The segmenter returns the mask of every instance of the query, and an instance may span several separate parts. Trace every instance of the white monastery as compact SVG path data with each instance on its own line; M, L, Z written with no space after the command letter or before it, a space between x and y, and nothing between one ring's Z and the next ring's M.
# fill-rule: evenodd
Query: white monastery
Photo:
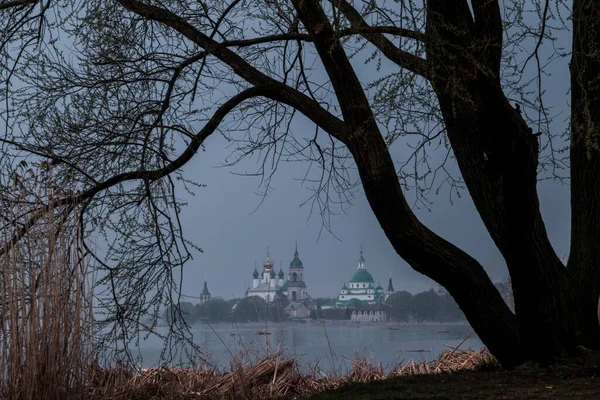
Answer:
M347 286L345 282L340 291L336 304L337 307L349 308L353 308L384 303L391 294L394 293L391 276L390 276L387 290L384 291L383 287L380 285L375 286L374 280L371 274L366 269L362 248L361 248L357 271L354 273ZM369 311L375 311L374 309Z
M270 258L269 251L267 251L267 257L263 264L263 270L260 275L255 266L253 274L252 285L246 291L246 297L253 296L258 296L269 302L276 300L278 296L286 296L290 302L304 302L309 299L307 292L307 287L304 281L303 276L304 269L303 264L299 257L298 251L296 246L294 257L290 264L287 280L281 267L278 273L275 272L273 263Z

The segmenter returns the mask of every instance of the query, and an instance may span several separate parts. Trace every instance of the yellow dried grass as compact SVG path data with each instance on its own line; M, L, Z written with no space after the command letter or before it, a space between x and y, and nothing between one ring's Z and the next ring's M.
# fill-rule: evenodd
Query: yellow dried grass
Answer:
M239 400L296 399L336 389L343 385L358 382L368 382L405 375L434 374L476 368L483 363L488 363L494 359L485 348L478 350L462 350L448 345L436 360L430 362L409 360L398 364L387 372L381 363L375 364L365 357L356 356L355 360L344 359L352 365L349 372L342 376L330 378L318 378L315 372L311 375L301 374L294 359L286 359L281 351L268 356L254 364L232 363L228 372L219 372L215 370L163 369L148 369L121 381L118 385L98 387L93 389L91 398L119 400L142 398L146 399L234 399Z
M81 247L82 233L74 216L67 207L77 208L77 204L55 209L51 200L57 194L48 171L37 176L35 170L22 165L21 174L14 177L14 186L10 192L0 197L0 209L4 220L13 222L0 227L0 266L2 270L0 280L0 399L59 399L82 396L86 393L87 383L85 373L93 355L92 286L88 274L88 264ZM25 229L23 238L17 242L11 241L18 229ZM35 224L28 224L24 222L33 213L38 213Z

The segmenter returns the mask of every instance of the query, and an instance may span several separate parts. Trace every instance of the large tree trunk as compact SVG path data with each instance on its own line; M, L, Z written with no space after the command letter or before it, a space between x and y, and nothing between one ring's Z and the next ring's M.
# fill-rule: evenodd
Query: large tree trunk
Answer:
M541 361L547 361L566 352L571 352L575 346L575 323L573 312L572 283L549 241L540 212L536 188L537 140L514 110L506 101L500 90L484 90L482 94L474 93L469 114L464 116L455 112L457 100L448 101L442 93L440 100L447 125L449 139L455 152L462 175L478 211L507 264L512 280L516 314L519 322L523 347L529 358Z
M481 6L473 19L465 1L455 2L433 0L428 3L427 37L427 53L436 56L432 63L431 82L438 98L450 141L469 192L480 215L492 238L506 261L512 280L515 305L525 357L544 362L573 351L575 347L576 318L572 309L578 305L572 280L551 246L540 211L536 185L539 147L538 138L527 125L517 110L510 105L501 88L499 76L499 57L492 50L501 48L501 30L493 28L501 22L499 8L489 8L493 1ZM486 44L497 43L491 48Z
M540 211L537 190L537 172L539 152L538 134L534 134L516 109L510 105L502 90L499 77L502 36L502 21L497 1L472 0L473 14L467 1L430 0L427 4L426 47L430 69L427 75L437 95L449 138L463 176L476 207L492 238L505 259L512 279L516 316L510 313L481 266L469 256L423 226L412 213L402 193L391 158L379 131L361 86L319 3L312 0L295 0L294 4L305 27L311 31L315 46L330 78L340 104L349 135L341 138L353 154L367 198L384 231L399 255L415 269L443 285L455 299L480 337L505 366L510 366L526 359L547 362L574 351L576 345L585 337L586 343L594 341L594 324L588 323L591 310L593 288L586 287L580 295L577 280L570 275L553 250Z
M333 29L317 0L293 0L294 5L304 25L314 38L314 44L331 80L348 128L348 135L342 138L354 156L368 201L385 233L398 254L415 269L443 285L455 299L480 338L504 366L513 366L523 361L517 322L514 316L479 263L467 254L438 236L418 221L405 199L389 152L374 118L367 98L341 45L333 33Z
M356 161L365 193L370 205L386 235L397 252L411 267L443 285L454 298L483 342L505 367L511 367L524 361L526 356L522 348L517 321L480 264L470 256L437 235L420 223L410 209L402 194L392 160L380 135L369 135L368 137L348 144Z
M540 212L536 189L537 140L515 116L516 113L499 93L497 98L475 97L469 116L462 116L456 113L456 100L449 102L441 95L440 100L447 125L448 135L470 194L483 221L504 257L512 279L516 315L519 322L523 350L528 358L545 362L575 348L575 323L573 312L572 283L549 241Z
M571 172L571 249L567 267L577 281L577 289L581 296L581 304L578 316L579 322L577 332L579 342L588 347L600 349L600 328L598 322L598 302L600 295L600 186L597 182L600 177L600 53L600 5L598 1L586 0L574 0L573 5L573 36L572 57L570 66L571 78L571 145L570 150Z

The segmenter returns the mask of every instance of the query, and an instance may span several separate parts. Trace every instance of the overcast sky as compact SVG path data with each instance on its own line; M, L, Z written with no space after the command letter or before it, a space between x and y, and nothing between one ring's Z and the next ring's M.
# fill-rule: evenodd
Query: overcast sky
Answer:
M186 268L183 293L197 297L206 276L212 295L226 298L241 297L251 279L255 260L261 269L268 246L277 270L281 262L286 272L293 257L295 240L305 268L305 280L312 297L336 296L344 281L348 281L356 269L360 246L363 246L366 265L376 281L386 282L392 273L395 289L413 292L429 289L435 283L413 270L396 253L385 236L369 206L361 189L354 204L347 213L332 217L332 229L337 238L325 231L319 236L322 221L317 214L309 218L309 208L298 206L312 193L293 179L302 177L303 169L299 165L283 164L277 173L273 185L274 189L258 209L254 212L262 197L256 193L258 179L231 174L231 169L217 168L227 151L221 138L215 136L208 139L206 152L199 153L195 159L184 168L187 176L207 185L205 189L198 189L183 213L185 235L202 247L204 253L196 255ZM434 202L431 212L423 209L415 210L419 218L438 234L465 250L482 263L494 281L501 280L507 273L505 265L482 223L468 194L464 192L462 197L451 205L446 193L429 197ZM569 187L546 181L539 184L542 209L551 239L559 255L568 253L569 228Z
M248 161L232 169L218 167L230 152L221 136L214 135L207 140L207 151L199 153L184 169L187 176L208 186L197 191L184 212L186 235L203 249L187 267L183 289L184 294L197 296L205 276L213 296L242 297L251 279L256 260L260 272L268 247L278 270L281 262L286 272L292 259L296 239L305 270L305 279L310 295L314 297L336 296L344 282L349 280L357 267L357 258L362 244L367 267L375 279L385 285L391 273L395 289L416 292L438 286L433 281L414 271L398 256L383 233L360 187L355 202L346 214L332 216L332 234L325 231L319 236L322 225L319 215L310 216L309 207L299 207L312 193L298 182L304 174L306 165L282 164L276 174L272 186L273 190L259 208L254 211L263 198L256 192L259 183L257 178L243 177L231 173L251 171L256 167ZM447 190L430 196L431 210L415 209L417 216L432 230L475 257L484 267L494 282L507 277L506 265L483 225L466 190L451 205ZM550 238L560 257L568 255L570 227L569 186L546 179L538 184L542 212ZM555 134L563 132L568 121L568 57L544 68L543 85L545 90L544 101L556 118L552 128ZM362 82L370 82L375 74L374 65L353 61ZM296 132L313 131L313 126L298 119L291 130ZM395 145L391 154L396 162L402 160L409 150ZM524 74L525 79L534 78L535 64L530 63ZM570 38L565 34L555 45L569 46ZM321 71L313 71L313 78L327 80ZM384 61L380 74L386 73L386 68L398 68ZM409 204L415 199L408 193ZM545 57L542 47L541 58Z
M360 187L354 205L344 214L332 216L331 222L332 234L323 229L318 212L310 216L309 206L299 207L312 194L297 181L303 177L306 165L285 163L280 165L271 186L272 190L257 210L262 198L257 192L259 179L232 174L254 169L255 165L247 161L233 168L218 168L230 152L223 137L216 134L206 140L206 152L200 152L184 168L186 177L208 186L197 190L193 197L180 189L179 196L190 203L183 211L183 222L186 237L202 248L186 266L183 292L192 302L199 293L206 278L212 295L227 298L242 297L252 278L255 262L261 271L268 247L278 271L281 263L286 273L293 256L296 241L305 269L305 279L310 295L314 297L332 297L337 295L343 283L349 280L356 269L359 250L363 246L366 265L376 281L385 286L391 273L396 290L418 292L438 285L414 271L396 254L376 220ZM507 276L505 264L484 227L466 190L450 204L447 191L430 195L431 210L415 209L417 216L435 232L474 256L485 267L494 282ZM550 181L539 183L539 194L548 232L558 254L562 256L568 253L570 223L569 187ZM546 104L554 107L553 112L564 116L563 123L568 116L568 66L566 58L553 66L545 80L547 89ZM359 74L364 82L371 81L374 65L355 62ZM299 118L292 128L292 132L313 132L313 126ZM393 157L398 161L407 149L395 147ZM314 80L327 80L323 73L318 70L310 77ZM565 126L558 124L553 128L562 132ZM385 73L386 62L379 73Z

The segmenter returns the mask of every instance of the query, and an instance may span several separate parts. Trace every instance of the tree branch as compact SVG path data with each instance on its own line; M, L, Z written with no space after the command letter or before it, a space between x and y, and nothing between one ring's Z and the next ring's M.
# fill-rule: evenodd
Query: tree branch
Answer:
M472 0L471 2L473 9L475 21L475 29L479 38L481 39L481 49L476 49L482 56L482 61L487 68L495 75L499 77L502 51L502 38L503 32L502 19L499 5L497 0Z
M360 26L340 30L339 36L342 37L355 35L376 34L389 34L413 39L421 41L425 41L425 34L420 32L393 26ZM234 40L229 40L221 42L222 45L229 47L245 47L254 45L279 41L300 40L300 41L311 42L313 41L309 34L297 33L285 33L248 39Z
M374 129L378 131L370 104L365 94L361 84L347 56L318 0L292 0L301 21L312 37L314 45L324 66L333 87L344 117L344 121L349 124L352 135L342 141L349 147L353 141L359 140L362 131L366 129Z
M0 3L0 10L3 10L14 7L28 5L34 5L39 1L37 0L12 0L14 1L9 1Z
M339 9L349 21L352 25L352 29L356 29L363 31L362 35L372 44L377 48L389 59L398 65L429 80L429 69L427 61L415 55L400 49L382 34L392 32L371 32L372 27L368 25L358 11L350 4L344 0L329 0L333 6ZM424 41L426 38L425 34L409 31L413 34L415 39Z
M61 198L36 211L32 217L21 227L4 247L0 249L0 256L4 254L7 249L17 243L37 221L41 218L50 210L62 206L78 203L92 199L98 193L111 187L126 181L136 180L155 181L169 175L176 170L184 166L196 153L204 141L216 130L223 119L237 106L247 99L261 96L285 103L289 100L273 87L257 86L246 89L231 98L218 108L210 119L205 125L192 139L180 156L160 169L152 170L139 170L122 173L114 176L77 195ZM339 137L345 128L343 122L333 116L337 122L334 130L330 125L331 135ZM306 115L318 125L320 117L327 118L321 114ZM292 105L300 110L307 108L297 102ZM327 112L319 107L325 113Z
M161 23L174 29L233 69L236 74L253 85L267 88L272 98L294 107L304 114L328 133L339 139L344 132L343 122L323 108L314 100L302 93L266 75L251 65L240 56L222 44L217 42L198 30L187 21L166 9L146 4L136 0L119 0L120 4L128 10L148 19Z

